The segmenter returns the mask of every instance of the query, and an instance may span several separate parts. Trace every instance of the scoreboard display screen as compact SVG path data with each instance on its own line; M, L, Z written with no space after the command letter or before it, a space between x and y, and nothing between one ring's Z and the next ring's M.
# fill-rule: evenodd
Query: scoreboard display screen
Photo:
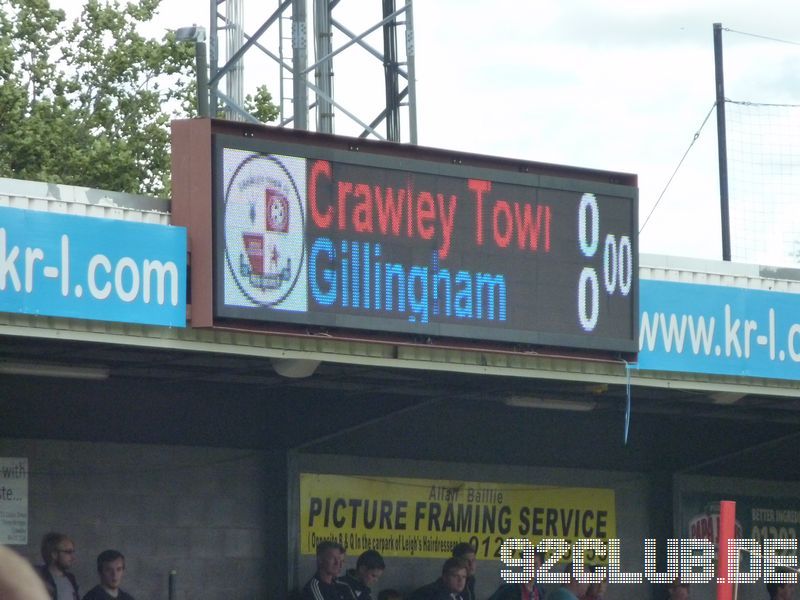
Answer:
M637 188L629 185L424 160L320 145L216 134L213 139L214 318L297 324L486 341L630 352L637 349L638 289Z

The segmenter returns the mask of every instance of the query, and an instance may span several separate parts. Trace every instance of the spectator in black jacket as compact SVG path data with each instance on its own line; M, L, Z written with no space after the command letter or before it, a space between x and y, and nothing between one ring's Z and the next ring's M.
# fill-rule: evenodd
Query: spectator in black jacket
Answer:
M350 590L347 585L340 583L337 579L340 573L344 558L345 550L341 544L331 541L321 541L316 548L317 570L302 589L302 600L350 600L351 596Z
M465 560L467 564L467 581L462 595L465 600L475 600L475 588L476 582L475 578L476 566L476 548L466 541L455 545L452 550L452 557L461 558Z
M371 586L375 585L385 570L385 563L381 555L376 551L371 549L364 552L358 557L355 569L351 569L346 572L345 576L339 578L339 582L347 585L351 592L353 600L373 600L371 594Z
M75 559L75 546L73 541L64 534L56 532L50 532L43 537L41 545L41 554L44 564L37 566L36 570L44 582L50 597L54 600L79 600L78 585L74 575L70 571Z
M467 562L462 558L453 557L445 561L442 570L442 575L439 579L432 583L414 591L409 598L409 600L467 600L463 594L466 586L468 567Z
M133 597L121 589L120 585L125 571L125 558L119 551L110 549L102 552L97 558L97 568L100 579L100 584L91 589L83 598L83 600L133 600Z

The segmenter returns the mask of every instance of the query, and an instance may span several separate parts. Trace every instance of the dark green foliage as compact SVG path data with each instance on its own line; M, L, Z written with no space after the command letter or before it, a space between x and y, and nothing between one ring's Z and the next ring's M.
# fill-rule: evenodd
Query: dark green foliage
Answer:
M122 5L116 0L86 0L80 18L68 24L63 11L51 9L48 0L0 0L0 176L46 181L161 196L169 194L169 121L196 115L194 49L191 44L178 43L171 31L158 41L138 34L138 25L152 20L161 0L141 0ZM259 88L249 107L260 118L273 117L277 112L265 88Z
M272 102L272 97L266 86L262 85L257 88L255 95L247 95L245 98L245 109L256 118L263 123L271 122L277 119L280 111L279 107Z

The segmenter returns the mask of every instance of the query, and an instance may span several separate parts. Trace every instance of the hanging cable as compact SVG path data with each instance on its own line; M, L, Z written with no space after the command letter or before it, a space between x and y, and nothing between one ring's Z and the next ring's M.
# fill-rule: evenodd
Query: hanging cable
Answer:
M631 391L631 368L638 368L638 364L625 361L626 377L626 405L624 421L624 432L623 445L627 446L628 442L630 425L632 404Z
M689 146L680 160L654 205L648 214L643 224L639 230L639 235L643 231L652 215L658 206L674 178L691 149L699 137L705 125L716 106L716 102L714 102L698 130L694 135L692 140Z
M766 103L747 101L738 101L734 100L726 99L726 104L732 104L744 106L765 107L790 108L799 108L800 104L788 104L770 103Z
M757 38L787 44L800 46L800 42L797 42L775 38L758 34L734 30L729 28L723 28L723 32L724 31Z

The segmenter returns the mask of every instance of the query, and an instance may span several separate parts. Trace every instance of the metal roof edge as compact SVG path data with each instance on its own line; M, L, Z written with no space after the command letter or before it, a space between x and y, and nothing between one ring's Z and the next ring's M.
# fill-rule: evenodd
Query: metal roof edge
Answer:
M340 364L456 372L535 379L564 380L621 385L631 384L646 387L704 391L734 392L775 396L798 396L800 382L730 376L703 376L673 372L641 371L631 368L623 362L595 361L540 355L506 354L467 350L399 346L353 341L333 340L326 337L299 337L206 329L174 328L27 315L0 313L0 336L18 336L154 348L248 356L316 360Z
M710 259L703 259L670 255L640 253L639 258L640 272L644 269L655 269L698 272L708 275L718 275L738 277L758 277L770 279L779 279L795 281L800 281L800 268L735 262Z
M169 199L77 186L54 183L6 178L0 178L0 194L7 196L14 196L51 201L93 205L142 211L153 211L161 213L169 213L171 203Z
M650 280L700 284L780 292L800 293L800 269L714 260L663 255L641 254L639 258L639 278L644 281Z

